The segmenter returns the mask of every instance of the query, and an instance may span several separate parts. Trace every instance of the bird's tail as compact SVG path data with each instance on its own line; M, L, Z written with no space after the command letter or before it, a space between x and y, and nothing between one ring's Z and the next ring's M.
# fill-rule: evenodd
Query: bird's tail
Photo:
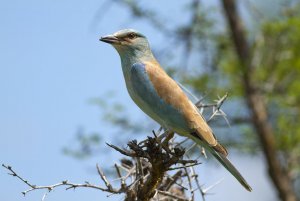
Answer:
M229 160L226 156L221 153L219 153L212 148L208 146L206 146L206 149L209 149L209 152L225 167L240 183L240 184L244 186L246 190L251 191L252 191L252 188L250 186L240 173Z

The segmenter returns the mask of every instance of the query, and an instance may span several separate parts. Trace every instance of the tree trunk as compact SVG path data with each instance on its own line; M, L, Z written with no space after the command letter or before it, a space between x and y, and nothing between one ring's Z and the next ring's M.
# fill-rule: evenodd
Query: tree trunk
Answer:
M262 95L256 89L251 79L252 71L250 49L245 36L245 32L241 22L241 19L237 11L235 0L222 0L223 6L228 23L232 38L239 61L242 67L243 82L243 86L245 94L245 100L247 103L248 108L251 113L252 123L260 141L263 152L267 163L269 175L282 201L296 201L297 199L291 180L281 164L277 156L275 138L273 130L268 120L268 112Z

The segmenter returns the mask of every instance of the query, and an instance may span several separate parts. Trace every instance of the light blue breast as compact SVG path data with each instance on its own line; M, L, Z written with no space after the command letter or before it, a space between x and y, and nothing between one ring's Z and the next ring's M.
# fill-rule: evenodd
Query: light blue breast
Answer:
M146 66L142 63L136 63L131 66L130 72L124 79L130 79L126 81L127 85L128 91L131 97L138 106L147 114L156 121L166 128L170 128L179 133L179 134L183 134L189 132L189 129L187 125L186 121L183 117L182 113L172 106L167 103L159 96L154 87L146 71Z

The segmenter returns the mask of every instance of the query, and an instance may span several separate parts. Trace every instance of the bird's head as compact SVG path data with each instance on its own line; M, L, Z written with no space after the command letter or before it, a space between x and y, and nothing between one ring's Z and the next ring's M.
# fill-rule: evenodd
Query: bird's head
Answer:
M121 57L124 55L144 56L148 54L152 55L147 38L142 34L135 30L131 29L125 29L117 32L113 34L101 37L100 40L101 41L105 42L110 44L117 50Z

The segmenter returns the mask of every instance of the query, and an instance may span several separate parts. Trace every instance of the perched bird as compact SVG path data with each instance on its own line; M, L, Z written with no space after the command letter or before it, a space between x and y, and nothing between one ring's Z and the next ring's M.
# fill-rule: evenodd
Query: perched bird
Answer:
M122 68L128 92L131 97L138 107L163 127L191 139L208 150L248 191L252 190L250 186L238 171L227 158L227 151L217 140L212 130L208 125L196 107L189 99L178 84L163 70L153 55L146 37L142 34L132 29L126 29L100 38L101 41L111 44L116 49L120 56Z

